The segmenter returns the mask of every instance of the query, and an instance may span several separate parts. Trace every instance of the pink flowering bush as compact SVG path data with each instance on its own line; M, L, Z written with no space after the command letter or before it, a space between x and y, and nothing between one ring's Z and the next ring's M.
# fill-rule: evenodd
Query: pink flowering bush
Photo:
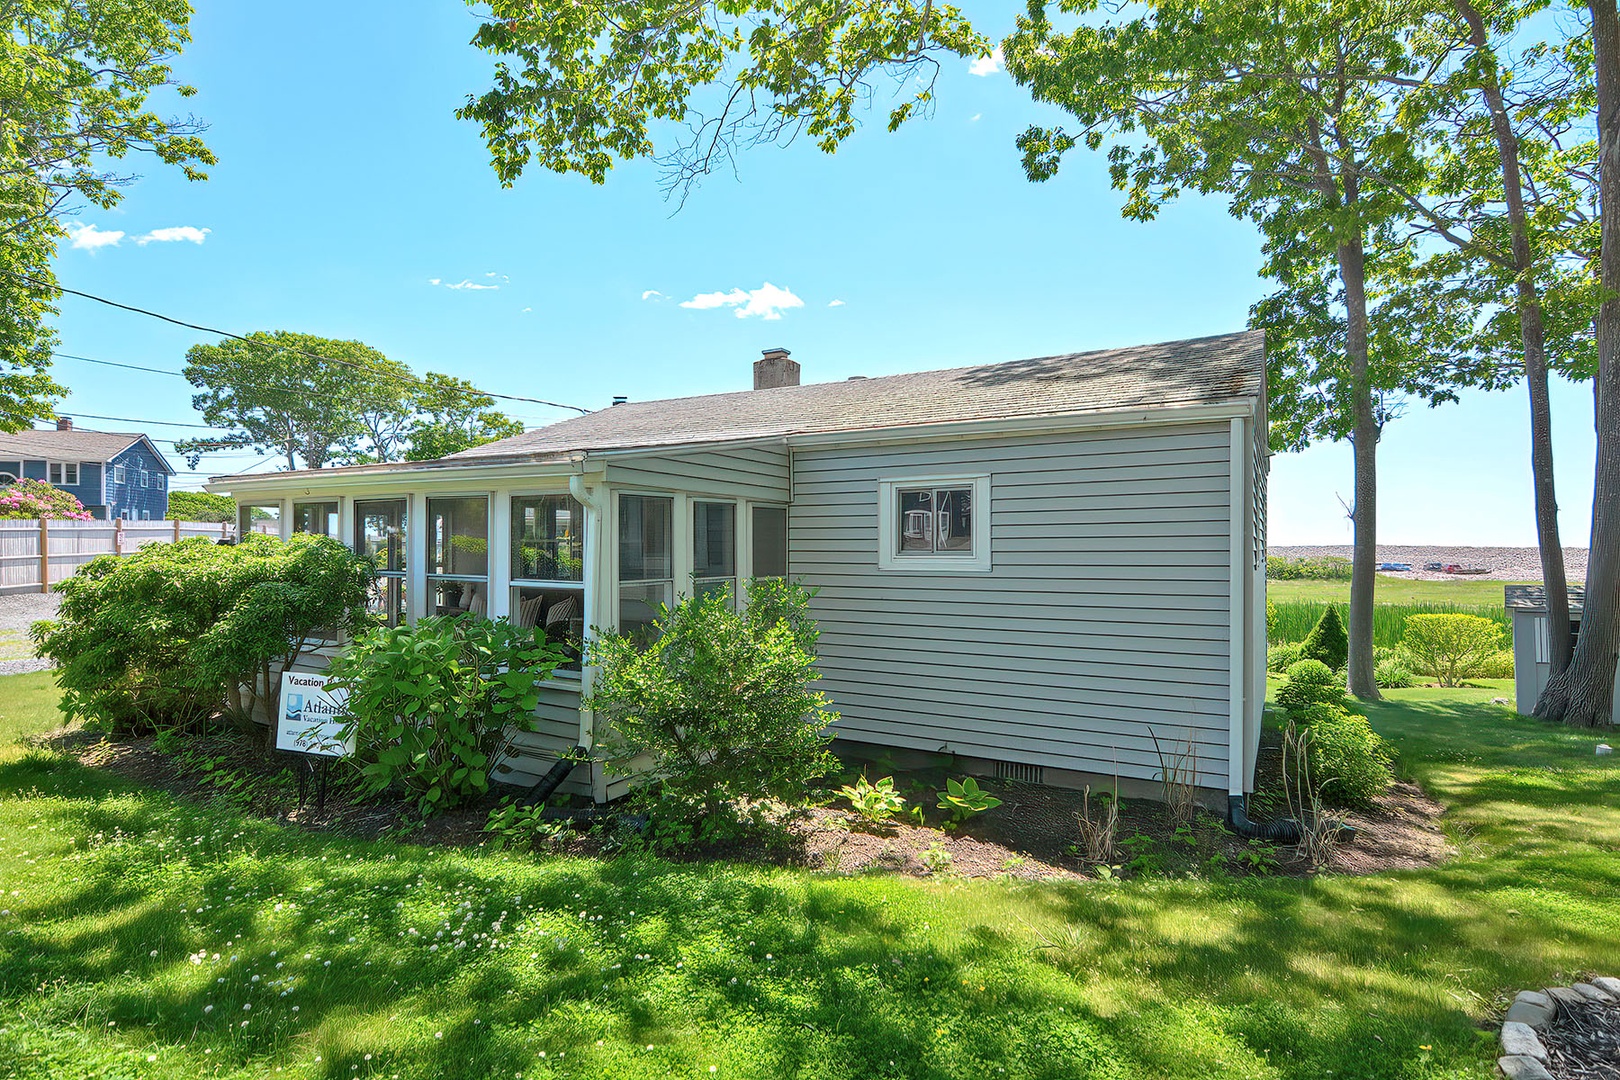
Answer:
M23 479L0 488L0 519L34 519L38 518L88 520L93 517L74 496L37 479Z

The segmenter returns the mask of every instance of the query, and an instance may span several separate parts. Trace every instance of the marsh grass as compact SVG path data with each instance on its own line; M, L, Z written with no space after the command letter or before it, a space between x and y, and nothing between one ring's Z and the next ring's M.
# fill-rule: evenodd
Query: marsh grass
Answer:
M1490 1075L1494 1044L1481 1022L1514 991L1614 965L1620 928L1620 770L1592 753L1595 736L1531 722L1488 704L1494 685L1482 689L1394 691L1367 712L1471 841L1461 856L1431 870L1364 877L1164 879L1048 884L829 874L741 865L546 857L357 840L294 829L134 786L55 754L0 747L0 1074L22 1078L113 1076L151 1078L626 1077L1231 1078L1458 1078ZM0 678L0 730L9 738L57 723L46 676Z
M1400 644L1406 620L1410 615L1429 614L1470 614L1490 619L1503 628L1504 632L1510 629L1504 605L1455 605L1424 602L1403 604L1379 602L1373 608L1374 642L1376 646L1392 648ZM1272 605L1273 617L1270 622L1269 636L1271 645L1303 641L1328 607L1328 602L1306 601L1274 601Z

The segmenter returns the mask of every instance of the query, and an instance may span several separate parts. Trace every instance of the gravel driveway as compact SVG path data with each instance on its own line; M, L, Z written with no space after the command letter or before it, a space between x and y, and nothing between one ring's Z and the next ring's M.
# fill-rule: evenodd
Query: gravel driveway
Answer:
M28 628L36 621L53 617L56 613L60 598L58 594L21 593L0 596L0 676L47 669L48 662L35 657L28 636Z

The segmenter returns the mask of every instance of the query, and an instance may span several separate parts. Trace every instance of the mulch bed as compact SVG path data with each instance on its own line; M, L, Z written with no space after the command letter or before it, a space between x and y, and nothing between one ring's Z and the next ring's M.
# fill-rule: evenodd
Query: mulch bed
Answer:
M803 866L839 873L883 872L1033 879L1091 878L1099 872L1077 849L1081 791L995 780L988 784L1004 804L949 831L898 819L874 827L832 802L781 816L774 843L730 844L699 856ZM516 789L502 786L485 798L420 824L403 798L358 798L336 763L324 808L316 810L313 783L299 805L296 756L271 752L232 733L186 738L184 753L161 752L148 737L62 732L43 741L89 766L195 801L228 803L246 813L298 827L372 839L388 835L413 843L469 847L485 843L488 813ZM1112 873L1125 877L1143 873L1307 876L1317 872L1364 874L1434 865L1454 854L1438 823L1444 809L1414 785L1399 781L1368 811L1343 815L1358 830L1355 839L1336 848L1329 864L1319 870L1295 856L1293 847L1250 843L1222 828L1220 814L1201 811L1193 827L1177 834L1161 804L1147 800L1121 800L1118 839L1139 838L1115 855ZM1274 734L1268 732L1272 745L1263 747L1257 781L1262 791L1280 787ZM585 855L602 851L604 841L589 833L571 837L553 849ZM915 778L910 796L938 818L929 790L944 786L931 775ZM1257 817L1281 814L1281 807L1261 797L1252 813Z
M1620 1005L1591 1001L1579 1006L1560 1003L1556 1017L1540 1038L1548 1053L1549 1070L1557 1080L1620 1080Z

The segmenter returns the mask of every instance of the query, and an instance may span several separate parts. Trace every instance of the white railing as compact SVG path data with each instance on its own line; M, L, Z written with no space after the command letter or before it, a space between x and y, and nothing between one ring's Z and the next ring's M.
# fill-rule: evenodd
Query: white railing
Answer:
M186 537L205 536L218 540L236 535L235 524L170 521L0 519L0 594L49 591L49 587L72 576L82 565L101 554L128 554L149 543L173 542Z

